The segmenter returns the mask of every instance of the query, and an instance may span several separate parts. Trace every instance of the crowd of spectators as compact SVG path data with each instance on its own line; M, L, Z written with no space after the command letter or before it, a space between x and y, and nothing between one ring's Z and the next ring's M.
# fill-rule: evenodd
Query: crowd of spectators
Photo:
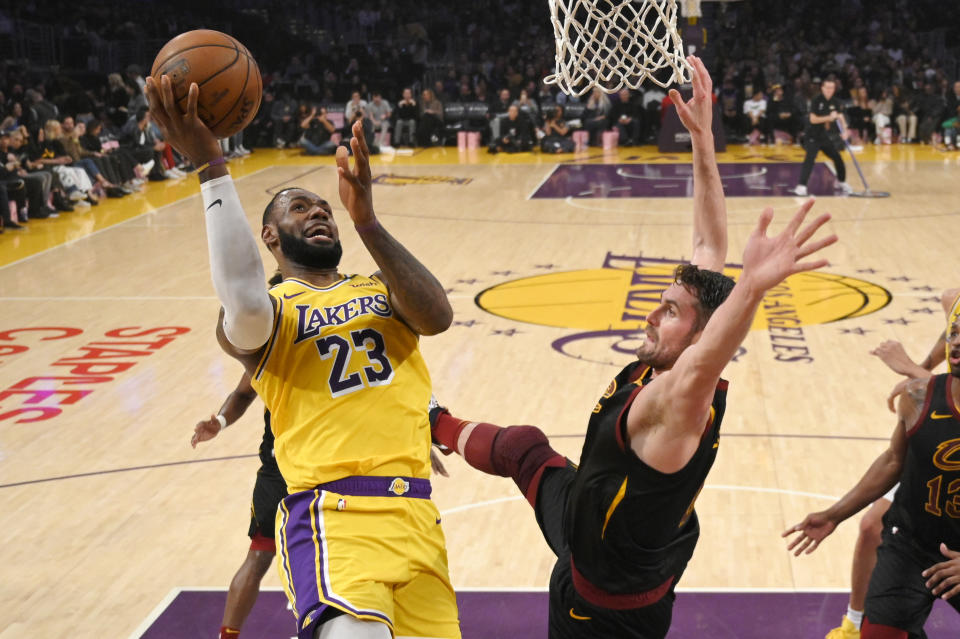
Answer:
M651 83L639 91L600 92L574 99L541 82L554 66L553 35L546 2L478 0L468 3L438 3L425 0L362 0L348 4L293 0L281 6L262 0L223 1L210 6L183 2L133 3L111 0L102 3L28 2L0 7L0 34L26 22L51 24L60 39L65 65L40 70L28 62L0 62L0 150L5 158L0 177L0 212L6 227L137 190L146 179L177 179L186 167L151 124L144 99L141 66L90 71L90 57L104 41L164 39L201 24L232 32L253 49L263 72L264 92L261 109L245 133L226 144L232 154L248 153L246 147L291 147L316 155L331 154L350 137L350 125L360 119L374 148L455 144L460 132L477 133L491 152L570 152L574 131L584 131L590 144L600 144L603 132L617 130L621 147L655 141L667 101L665 92ZM715 81L716 99L728 140L752 143L797 142L804 130L808 106L822 79L835 79L850 128L863 143L920 142L955 148L960 130L960 83L951 49L958 47L956 23L936 0L814 0L802 3L747 2L704 4L703 25L709 33L704 55ZM143 11L153 9L156 19L144 19Z
M362 110L373 122L380 143L390 130L392 146L454 144L459 131L478 131L491 151L522 151L538 148L549 153L572 149L571 133L586 130L590 144L599 145L604 131L618 130L620 146L655 142L668 100L664 91L651 83L641 91L623 91L610 95L596 91L581 99L568 97L540 80L553 71L553 36L545 3L481 2L461 7L426 6L442 27L455 26L458 39L447 43L435 29L422 28L412 57L395 49L355 51L338 65L323 67L327 57L297 56L287 69L270 74L265 105L251 130L255 146L303 146L310 153L319 151L313 138L323 139L322 153L333 153L337 140L348 139L347 86L361 101L382 104L375 115L365 103ZM943 4L932 0L815 0L803 3L747 2L703 5L710 46L704 52L713 75L724 128L729 141L752 143L799 143L807 122L809 105L823 79L833 79L855 141L866 143L919 142L957 148L960 87L955 58L947 54L960 30L945 28ZM425 19L414 2L404 14L386 1L361 3L362 23L376 36L394 32L397 16ZM331 128L302 120L300 131L292 114L300 104L326 111ZM327 16L327 24L344 25L361 16L342 6Z
M717 59L712 71L718 80L724 123L729 134L754 141L796 140L803 130L809 101L818 93L821 80L834 79L850 127L862 143L920 142L928 144L946 143L947 148L955 148L960 88L956 57L959 22L943 3L926 0L840 1L815 0L801 3L771 3L741 2L719 15L713 37Z
M40 83L25 89L26 83L13 80L0 95L0 151L3 161L0 171L0 217L3 229L21 229L28 220L56 217L61 213L87 209L105 198L121 198L137 191L149 180L179 179L186 175L184 162L163 139L158 129L152 122L142 92L144 82L138 67L129 67L125 78L112 73L100 92L84 92L86 105L78 110L75 100L51 100L46 96L47 85ZM7 68L7 78L17 78L17 71Z

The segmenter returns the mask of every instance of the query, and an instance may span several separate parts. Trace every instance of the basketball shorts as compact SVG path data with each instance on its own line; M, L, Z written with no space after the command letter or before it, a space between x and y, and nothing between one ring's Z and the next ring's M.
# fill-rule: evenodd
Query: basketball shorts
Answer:
M256 541L255 550L263 550L275 552L275 546L271 544L275 537L275 523L277 511L280 502L287 494L287 488L278 468L262 465L258 471L251 502L251 519L247 535Z
M947 560L938 554L930 553L919 548L902 532L895 532L891 529L884 529L882 543L878 549L876 566L870 580L865 606L865 617L873 624L891 626L908 632L911 639L923 638L923 627L929 615L936 597L925 585L926 580L921 573L935 564ZM960 612L960 596L956 596L947 602Z
M549 590L549 639L606 639L612 637L627 639L663 639L669 630L675 596L672 585L656 602L642 607L624 610L613 610L596 606L585 600L576 590L573 583L570 553L564 525L564 514L570 490L575 478L576 468L569 460L566 468L546 468L537 487L536 518L547 542L558 558L551 575Z
M283 585L297 618L300 639L312 639L313 627L330 606L360 619L378 621L387 625L394 636L459 639L460 635L456 597L451 585L440 515L430 498L430 480L413 478L351 477L284 497L277 515L278 564Z

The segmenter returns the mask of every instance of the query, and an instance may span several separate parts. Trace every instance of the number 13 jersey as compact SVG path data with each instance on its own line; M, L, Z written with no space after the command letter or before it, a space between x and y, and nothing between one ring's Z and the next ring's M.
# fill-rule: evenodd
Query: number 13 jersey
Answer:
M960 444L960 413L954 405L951 388L960 381L948 373L931 377L928 383L926 397L920 416L915 424L907 424L907 451L898 489L891 507L883 519L886 527L894 526L907 533L924 550L940 558L939 544L945 542L953 551L960 542Z
M311 489L320 484L353 475L397 476L429 478L430 435L427 411L432 382L418 346L418 337L397 315L390 304L388 288L379 278L352 275L322 289L297 279L287 279L269 291L276 303L273 331L255 371L252 384L272 415L276 461L291 493Z

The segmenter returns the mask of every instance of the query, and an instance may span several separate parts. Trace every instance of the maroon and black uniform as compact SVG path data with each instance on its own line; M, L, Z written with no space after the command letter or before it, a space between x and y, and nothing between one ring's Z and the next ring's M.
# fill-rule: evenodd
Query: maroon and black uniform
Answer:
M694 504L717 454L719 430L725 408L727 381L719 381L700 445L685 467L674 473L661 473L641 461L630 447L626 432L626 418L632 402L652 378L652 369L637 361L623 369L610 385L591 415L579 467L547 468L537 489L536 518L558 559L550 583L550 639L597 637L663 638L669 629L675 586L692 555L699 535L699 526Z
M251 517L248 533L252 540L251 549L275 552L275 517L279 503L287 494L287 488L274 456L274 436L272 432L269 411L264 410L264 434L259 450L261 465L258 470L251 503Z
M951 398L951 388L960 381L949 374L933 376L928 382L926 400L917 423L907 428L907 451L900 483L892 504L884 518L883 542L878 551L878 561L870 581L864 614L870 624L890 626L907 631L911 638L923 636L923 627L936 598L927 587L921 573L935 564L947 560L938 549L942 542L954 551L960 548L960 415ZM954 608L960 610L960 596L948 601Z

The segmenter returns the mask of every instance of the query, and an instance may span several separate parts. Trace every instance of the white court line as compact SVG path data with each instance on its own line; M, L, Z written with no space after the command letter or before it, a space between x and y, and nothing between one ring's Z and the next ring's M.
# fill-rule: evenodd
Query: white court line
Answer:
M181 591L186 589L180 588L173 588L154 608L137 628L130 634L129 639L139 639L153 624L160 615L167 609L174 599Z
M114 229L146 215L157 213L191 198L199 196L199 190L196 194L188 196L154 209L149 210L129 218L120 222L89 233L80 237L69 240L20 259L0 267L0 271L15 265L17 265L49 252L68 246L87 239L109 230ZM258 174L269 169L277 168L275 166L268 166L233 180L237 182Z
M828 495L784 489L766 487L725 485L705 485L705 489L784 494L791 496L797 496L836 501L840 497ZM467 511L474 509L513 501L524 500L522 494L463 505L440 511L441 516Z
M785 494L791 496L797 496L808 497L833 501L837 501L840 497L814 493L775 488L731 485L706 485L705 488L711 489L750 492L772 493Z
M556 163L551 166L549 170L543 178L534 188L526 198L527 200L531 200L536 193L550 177L554 174L556 170L560 165L559 163Z
M441 515L453 514L477 508L525 499L522 495L515 495L501 498L457 506L446 510L440 511Z

